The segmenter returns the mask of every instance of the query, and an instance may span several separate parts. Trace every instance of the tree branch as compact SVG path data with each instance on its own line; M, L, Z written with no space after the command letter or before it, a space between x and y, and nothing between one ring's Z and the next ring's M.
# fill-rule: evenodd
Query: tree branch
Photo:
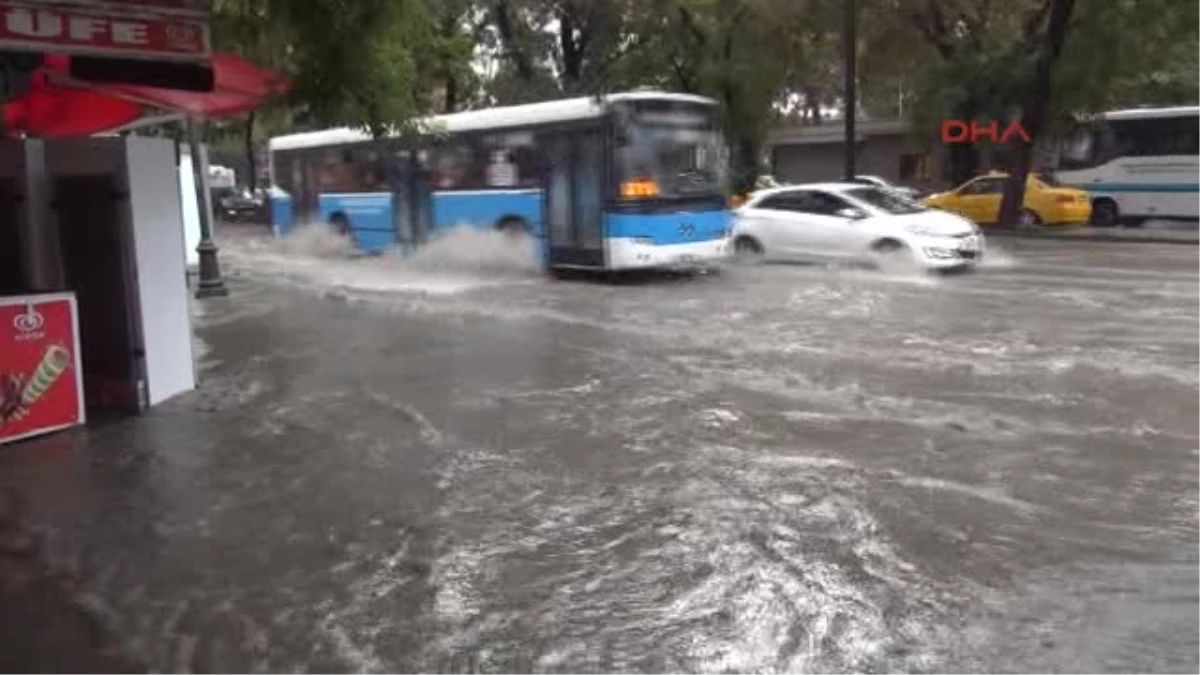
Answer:
M696 21L695 18L685 5L681 4L677 6L680 17L685 26L692 35L697 43L702 48L706 47L708 42L706 34Z
M928 0L925 9L911 11L908 15L909 21L922 35L929 44L935 48L943 59L948 60L954 57L956 50L952 41L950 41L943 13L937 0Z

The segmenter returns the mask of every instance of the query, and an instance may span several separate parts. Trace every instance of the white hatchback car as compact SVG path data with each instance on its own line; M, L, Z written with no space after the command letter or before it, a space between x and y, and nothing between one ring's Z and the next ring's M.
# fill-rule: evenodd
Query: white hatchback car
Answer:
M985 241L975 223L951 213L930 209L881 188L851 183L823 183L781 187L755 192L734 213L734 225L731 237L735 254L739 258L799 259L830 258L871 260L890 259L908 259L928 269L946 270L973 266L983 257Z

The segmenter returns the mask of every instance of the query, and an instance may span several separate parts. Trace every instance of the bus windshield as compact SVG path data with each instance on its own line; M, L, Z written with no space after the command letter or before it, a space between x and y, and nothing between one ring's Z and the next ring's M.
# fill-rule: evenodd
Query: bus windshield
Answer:
M724 140L712 119L701 125L672 124L667 121L635 121L625 127L622 140L615 149L614 162L618 181L651 180L657 184L657 196L665 198L681 198L722 194L725 181Z

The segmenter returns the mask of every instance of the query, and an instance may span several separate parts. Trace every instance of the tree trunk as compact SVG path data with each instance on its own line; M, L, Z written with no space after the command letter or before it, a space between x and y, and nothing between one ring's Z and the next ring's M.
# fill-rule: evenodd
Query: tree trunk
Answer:
M1050 108L1053 68L1060 55L1068 33L1075 0L1046 0L1049 4L1047 24L1038 48L1034 53L1033 68L1029 79L1025 84L1022 100L1020 121L1031 142L1020 142L1010 157L1011 162L1002 200L999 219L1001 224L1016 223L1023 204L1026 185L1036 144L1040 139L1047 124Z
M521 42L525 35L517 35L517 18L513 16L513 10L507 0L500 0L493 8L496 26L506 55L514 65L520 78L526 82L532 81L534 74L534 69L528 53Z
M443 113L447 114L455 112L457 107L458 89L457 78L452 74L448 74L445 79L444 87Z
M247 115L245 123L244 142L245 157L247 161L248 171L248 180L247 185L249 190L253 193L257 188L258 177L254 139L254 132L256 116L256 112L252 111Z
M947 152L947 173L952 186L958 187L978 174L979 170L979 151L975 146L965 143L949 145Z
M558 13L559 23L559 41L562 70L560 74L563 90L570 93L575 93L582 78L582 55L579 43L575 40L575 21L570 9L564 8Z

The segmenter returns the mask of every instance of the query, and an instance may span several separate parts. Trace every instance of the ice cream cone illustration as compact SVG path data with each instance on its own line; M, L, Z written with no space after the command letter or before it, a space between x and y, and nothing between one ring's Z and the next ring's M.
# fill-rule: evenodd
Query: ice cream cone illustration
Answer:
M33 404L43 396L63 374L71 364L71 356L69 351L60 345L51 345L46 349L38 366L26 382L17 407L8 415L8 419L17 420L24 418Z

